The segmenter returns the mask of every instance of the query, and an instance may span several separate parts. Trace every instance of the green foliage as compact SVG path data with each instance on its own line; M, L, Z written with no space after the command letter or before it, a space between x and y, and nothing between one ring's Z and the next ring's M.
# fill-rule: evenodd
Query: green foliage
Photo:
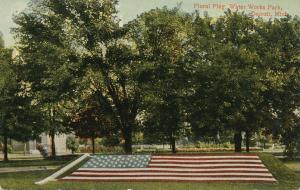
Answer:
M79 142L77 138L76 140L76 138L72 136L68 136L66 141L66 145L67 149L71 150L73 155L75 151L77 151L79 147Z
M300 88L299 84L300 78L300 56L299 58L300 50L300 42L299 38L300 34L299 17L293 17L288 16L288 17L276 20L273 22L263 23L260 30L261 33L267 43L265 49L267 62L270 70L266 77L269 83L269 98L276 116L275 120L276 122L274 126L270 129L275 137L280 136L282 142L286 148L285 152L288 156L293 157L299 154L299 113L297 113L299 109L299 94Z
M3 35L1 31L0 32L0 48L4 48L4 44Z
M200 134L203 130L205 135L210 131L215 134L219 131L226 130L244 131L252 134L262 128L267 130L280 123L282 132L287 128L283 122L288 122L287 118L292 116L297 107L296 102L298 102L295 90L299 91L299 68L296 63L299 63L299 33L299 19L289 17L267 22L260 19L254 19L244 14L235 12L227 11L225 15L214 20L208 17L201 18L197 16L194 22L195 31L191 38L191 42L193 49L187 57L188 64L193 82L194 86L193 91L189 98L189 118L193 131ZM279 34L283 36L287 40L283 41L279 40ZM293 50L285 51L293 46ZM288 37L290 32L293 38ZM288 126L294 128L295 124ZM285 115L286 120L280 115Z
M83 98L78 101L79 105L77 111L74 107L73 113L70 116L70 121L68 125L73 132L74 130L76 136L83 138L96 138L100 137L116 135L118 132L113 121L111 113L101 102L99 102L95 94Z
M3 138L3 143L7 145L7 139L10 138L15 140L24 142L35 138L39 135L42 130L39 126L43 123L41 117L40 111L38 107L33 103L33 98L26 93L25 85L20 78L20 74L21 70L18 63L16 63L12 56L12 50L10 49L0 48L0 134ZM5 156L4 159L6 159L8 150L6 150L4 144L3 152Z
M144 134L141 132L136 132L133 137L133 143L136 144L143 144L144 142Z
M68 132L66 125L68 123L70 108L71 97L76 90L77 82L77 78L83 71L78 69L80 66L79 60L74 55L75 51L63 44L60 40L65 41L67 37L62 28L63 20L50 13L50 7L46 7L50 1L31 1L28 11L22 12L14 17L13 19L17 26L13 31L17 39L17 46L19 55L15 58L21 62L20 67L22 71L19 75L27 86L27 93L34 98L36 105L40 107L41 113L43 116L44 122L41 126L42 131L50 135L54 139L55 135ZM51 154L55 157L55 141L53 140ZM44 15L43 11L49 13Z
M124 149L120 146L105 146L101 145L99 146L95 146L95 152L99 153L110 154L124 154ZM90 146L86 146L88 147L81 147L79 148L79 152L86 153L92 153L92 147Z
M111 1L101 0L83 1L75 0L69 1L65 0L61 1L46 0L41 2L32 1L32 5L27 11L20 14L14 19L18 27L14 30L17 38L19 39L19 46L22 58L27 64L26 65L30 74L26 75L32 84L32 89L39 97L42 104L46 103L46 107L55 110L54 114L61 110L66 113L65 108L68 101L73 106L79 100L75 97L81 97L86 95L95 93L99 102L103 103L112 114L113 120L119 132L125 140L124 148L127 152L131 153L132 133L135 126L137 111L139 103L139 85L135 75L136 71L136 61L132 58L134 57L131 44L126 42L126 29L120 27L117 19L116 0ZM52 114L50 120L50 131L57 133L62 131L58 121L64 120ZM86 83L88 79L88 84L84 89L82 83Z
M298 124L294 124L292 127L284 129L281 135L282 139L281 140L282 142L285 146L285 155L292 159L298 158L300 155L300 125Z
M218 144L212 143L206 143L199 141L198 141L195 146L197 148L232 148L234 147L233 144L230 143L230 142Z
M219 143L229 142L228 138L237 137L244 131L251 141L251 135L264 130L264 135L271 135L282 140L286 147L286 151L290 157L299 150L298 135L299 114L295 112L299 108L300 66L300 22L298 17L288 17L267 21L255 19L244 13L226 11L224 16L213 19L208 16L200 17L198 13L190 14L182 12L179 7L155 9L145 12L124 26L119 25L116 8L118 1L96 0L44 0L32 2L28 10L14 17L17 26L14 30L18 43L19 56L15 59L20 62L18 73L8 64L1 64L0 89L2 93L0 101L1 107L12 108L13 103L5 104L7 96L11 102L22 82L22 92L33 103L14 110L8 122L15 123L13 136L20 137L18 129L22 120L31 117L26 110L35 106L41 109L46 122L41 125L42 130L53 135L68 131L70 124L78 136L91 137L116 137L118 143L108 141L108 145L122 143L126 153L131 153L134 133L143 132L143 141L149 143L170 143L174 153L176 142L181 137L192 137L196 140L202 137L216 138ZM11 50L2 50L1 55L7 63L11 62ZM240 138L235 138L235 144L241 144ZM32 129L28 123L27 129Z
M141 78L143 82L143 107L146 121L143 125L144 134L150 138L144 137L151 141L151 135L159 136L162 138L153 138L153 141L166 141L175 146L175 141L182 134L184 126L184 109L182 105L182 98L185 92L184 79L184 62L180 62L186 53L187 44L185 44L190 33L190 27L192 19L190 15L182 13L178 8L170 9L165 8L161 9L155 9L142 14L136 19L132 21L128 24L130 29L130 34L141 58L143 66Z
M121 142L119 137L117 136L110 136L102 138L101 144L107 147L112 147L120 145Z
M13 151L13 147L10 145L7 146L8 151L7 149L8 153L12 153ZM4 149L3 145L4 146L2 142L0 140L0 151L4 152L3 151L3 147Z

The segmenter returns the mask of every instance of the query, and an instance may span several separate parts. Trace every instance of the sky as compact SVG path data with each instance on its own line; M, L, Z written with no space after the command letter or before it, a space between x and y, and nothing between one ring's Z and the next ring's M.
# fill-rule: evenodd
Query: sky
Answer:
M119 16L121 19L123 24L133 19L138 15L144 12L152 9L157 7L160 8L166 5L168 8L172 8L181 3L181 10L188 12L193 12L197 9L200 13L207 12L211 16L217 16L222 15L227 8L235 10L243 11L247 13L252 13L254 17L260 16L267 19L277 17L282 17L287 13L291 15L300 15L300 0L228 0L119 0ZM11 28L15 27L15 26L12 20L12 15L17 14L26 8L29 0L0 0L0 31L2 32L6 47L12 47L15 43L13 36L10 32Z

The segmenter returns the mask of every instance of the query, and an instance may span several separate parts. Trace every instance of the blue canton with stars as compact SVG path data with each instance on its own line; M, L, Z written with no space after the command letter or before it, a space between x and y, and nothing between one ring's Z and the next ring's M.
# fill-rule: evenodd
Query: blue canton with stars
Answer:
M148 155L94 155L81 167L84 168L140 168L147 167L148 164L152 156Z

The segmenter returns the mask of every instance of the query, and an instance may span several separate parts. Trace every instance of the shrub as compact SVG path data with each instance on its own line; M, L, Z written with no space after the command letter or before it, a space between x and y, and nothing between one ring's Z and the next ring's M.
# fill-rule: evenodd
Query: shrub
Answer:
M41 144L37 144L36 147L37 149L44 158L48 157L48 152L46 148L46 147Z
M13 151L13 147L11 145L7 145L7 149L8 153L12 153Z
M121 141L120 140L117 136L109 136L111 137L106 137L102 138L102 142L101 140L102 145L109 147L112 146L116 146L120 145Z
M226 142L218 144L214 143L207 143L199 141L197 143L196 141L195 147L198 148L206 148L210 149L208 148L217 149L228 148L232 148L234 147L233 144L229 143L231 142Z
M234 148L178 148L177 151L180 152L227 152L225 151L233 152L234 150ZM262 149L254 147L250 147L250 151L261 151ZM245 148L242 148L243 151L245 151Z
M12 153L13 151L13 149L11 145L7 145L7 149L8 153ZM4 145L0 143L0 151L3 151Z
M124 151L122 147L120 146L112 146L108 147L104 146L96 146L95 148L95 152L100 153L124 153ZM91 153L92 151L92 146L88 146L84 147L80 147L79 149L79 152L84 153Z
M8 144L7 147L7 151L8 153L12 153L13 151L13 150L12 146ZM3 150L3 144L2 146L0 142L0 152L4 151Z
M73 155L75 151L77 151L79 147L79 143L77 139L74 137L71 136L67 137L66 143L67 149L71 150Z

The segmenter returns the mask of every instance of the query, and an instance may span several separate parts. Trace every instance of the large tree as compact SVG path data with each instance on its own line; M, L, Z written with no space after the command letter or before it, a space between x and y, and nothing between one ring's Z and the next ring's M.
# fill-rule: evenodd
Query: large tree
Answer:
M154 9L148 12L142 14L129 23L130 33L138 52L139 57L143 62L142 74L140 80L144 82L143 89L144 111L147 113L143 119L157 122L148 122L148 124L153 123L154 126L149 126L150 131L160 132L166 136L172 148L172 152L176 152L176 139L180 136L183 125L185 112L183 108L182 104L186 91L186 78L184 68L185 64L182 60L186 53L188 48L187 40L190 33L192 18L189 14L181 13L179 6L169 10L165 7L161 9ZM152 130L155 125L156 130Z
M132 132L135 125L139 102L139 85L135 78L136 63L132 58L132 48L130 43L123 38L126 36L126 30L120 27L116 9L117 1L97 0L87 1L89 0L64 0L60 1L52 0L43 0L39 1L32 1L33 6L26 12L22 13L16 21L19 26L17 29L18 37L21 41L22 55L29 53L25 62L31 62L32 68L37 72L32 78L49 79L50 80L39 80L44 87L44 93L41 97L49 97L48 105L58 104L68 93L75 91L69 89L70 82L76 81L76 76L78 71L84 71L87 67L93 69L98 75L98 97L109 106L114 118L115 124L121 132L122 136L125 141L124 146L125 153L132 153ZM78 60L84 67L76 66ZM48 92L54 92L49 95L47 96Z
M247 15L242 13L232 12L229 9L224 15L215 20L208 17L201 18L197 15L194 24L194 33L191 37L191 43L193 48L189 55L187 60L191 73L195 73L191 77L193 81L193 88L195 93L191 95L191 104L190 114L192 126L209 128L210 127L221 130L225 129L234 130L235 151L241 151L242 131L246 132L246 139L247 151L249 151L249 141L251 134L268 121L272 118L272 109L265 94L268 89L268 83L264 81L267 71L265 68L265 63L261 54L263 50L262 38L257 30L256 26L259 20L255 20Z
M95 154L95 139L101 137L106 137L108 138L112 136L117 134L116 128L112 119L111 114L98 100L97 95L93 94L85 98L81 97L82 98L79 102L79 108L74 110L74 112L71 117L72 118L69 125L73 132L75 132L75 135L81 138L90 138L92 142L92 153Z
M35 99L37 103L41 108L45 121L43 126L44 132L50 136L51 140L51 154L54 158L56 155L55 140L55 135L66 132L66 116L68 101L75 91L77 79L80 74L78 58L74 54L69 48L59 40L64 39L66 34L61 25L65 22L52 13L44 14L47 10L42 8L48 1L32 1L28 11L25 11L14 17L14 21L17 25L17 27L13 29L13 31L17 40L17 49L19 53L18 59L22 62L22 78L29 86L30 92Z
M273 128L269 128L275 136L281 135L281 139L286 148L286 152L288 156L295 156L297 150L299 154L299 122L300 118L298 110L300 106L299 103L300 95L299 97L300 87L300 22L299 17L295 17L287 16L287 17L267 22L260 22L258 29L261 37L264 42L263 47L264 48L261 52L267 73L265 80L269 87L265 94L269 101L270 106L271 104L275 123Z
M243 13L227 11L224 16L214 19L206 16L202 18L197 14L185 14L177 7L173 9L154 9L141 15L125 26L120 26L116 11L117 0L110 1L106 0L41 0L32 2L28 10L15 17L15 21L18 26L15 30L23 69L24 80L38 104L42 106L48 122L46 130L52 137L53 151L55 154L54 135L65 131L65 116L69 107L78 107L78 99L92 95L96 97L98 108L81 107L82 118L93 120L98 117L92 111L104 108L124 140L124 149L126 153L132 153L132 135L139 121L147 120L144 124L152 125L147 129L160 133L159 136L168 138L174 152L176 151L175 142L186 126L191 125L194 131L209 130L210 134L225 130L234 131L235 151L241 151L242 131L246 132L246 145L249 152L249 138L260 128L273 125L275 120L282 126L280 133L287 140L294 131L299 118L295 112L298 108L299 74L299 19L290 17L268 21L253 18Z
M0 47L0 134L3 138L3 145L4 161L8 161L8 139L13 139L19 141L25 142L31 139L35 138L40 134L41 130L40 125L42 124L41 119L40 110L39 110L31 96L27 93L27 89L26 85L19 76L19 74L21 71L19 65L13 60L12 55L12 50Z

